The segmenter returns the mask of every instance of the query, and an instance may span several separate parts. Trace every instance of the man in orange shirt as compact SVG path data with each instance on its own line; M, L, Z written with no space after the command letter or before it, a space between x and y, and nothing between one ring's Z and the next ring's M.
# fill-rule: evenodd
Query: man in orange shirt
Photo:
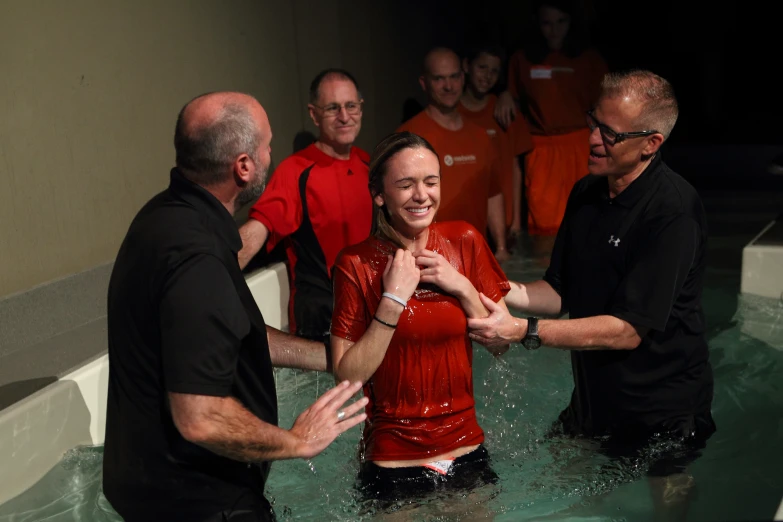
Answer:
M467 77L466 88L457 107L464 118L482 127L490 138L501 161L503 172L502 185L506 215L506 224L512 237L520 234L522 227L522 171L519 157L531 151L533 147L532 139L525 120L522 116L515 118L506 130L493 117L498 96L490 93L497 83L502 66L502 50L492 45L483 44L473 47L463 58L463 70Z
M496 150L484 129L464 119L457 108L464 85L464 77L459 58L451 49L435 48L426 55L424 62L424 72L420 78L420 85L428 97L428 103L424 110L403 124L397 131L408 131L423 137L434 147L439 157L442 177L441 202L437 217L438 221L464 220L484 234L488 228L494 244L494 254L498 261L504 262L509 256L506 245L504 198L502 192L502 166Z

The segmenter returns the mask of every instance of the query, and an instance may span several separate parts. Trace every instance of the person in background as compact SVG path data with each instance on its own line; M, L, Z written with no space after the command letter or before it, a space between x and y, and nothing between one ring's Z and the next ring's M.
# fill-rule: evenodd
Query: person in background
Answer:
M243 245L239 253L239 265L244 268L265 244L269 252L280 242L285 241L290 292L288 314L290 331L298 336L327 343L333 303L331 280L331 270L338 252L346 246L360 242L370 233L372 205L368 187L368 154L354 145L361 129L363 100L356 81L350 73L341 69L327 69L317 75L310 85L309 113L319 132L317 141L288 157L277 167L265 191L249 212L249 219L240 229Z
M495 148L503 169L502 188L506 213L506 225L511 237L518 237L523 228L521 211L522 207L523 177L520 162L533 147L531 136L524 118L520 116L514 119L507 128L502 127L494 116L497 96L491 92L496 85L500 75L503 57L502 49L489 44L480 44L471 48L463 59L462 67L467 79L458 109L463 117L485 129Z
M495 257L501 262L510 258L506 243L504 199L502 192L503 169L495 148L485 130L462 117L458 107L464 84L464 74L461 68L459 57L450 49L438 47L426 53L420 84L428 98L427 106L418 114L398 128L398 132L409 131L426 139L435 149L440 159L442 180L440 209L438 219L443 221L463 220L468 222L484 235L488 229L490 239L494 244Z
M495 110L496 117L502 126L508 128L517 115L520 107L528 123L533 137L533 149L525 158L525 181L528 210L527 222L528 232L533 235L554 236L563 218L567 198L575 183L586 174L586 166L589 154L588 139L589 130L584 122L584 112L594 105L599 93L601 79L608 70L605 62L596 50L588 46L568 2L557 0L546 0L538 6L537 17L539 29L533 42L513 55L510 59L507 90L500 94Z

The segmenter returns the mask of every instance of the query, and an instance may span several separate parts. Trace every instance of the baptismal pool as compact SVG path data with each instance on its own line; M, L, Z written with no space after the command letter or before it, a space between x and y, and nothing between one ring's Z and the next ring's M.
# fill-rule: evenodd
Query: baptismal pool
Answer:
M436 498L396 513L392 520L472 520L521 521L532 520L653 521L653 507L643 461L610 462L587 448L562 439L544 439L544 434L569 399L572 386L568 353L545 348L531 353L516 345L498 360L477 345L474 376L478 418L501 483L463 498ZM718 428L700 458L690 468L698 488L686 519L696 521L733 521L772 520L783 493L783 453L779 448L783 433L783 301L737 295L737 267L721 258L742 245L745 237L727 224L726 234L711 239L711 257L703 303L708 316L710 352L715 378L713 413ZM375 515L358 501L354 486L358 467L356 450L360 432L356 427L311 461L294 460L275 463L266 490L280 521L305 520L371 520ZM102 447L74 449L34 487L0 507L0 522L65 521L120 521L100 492ZM276 370L281 426L291 426L296 415L334 383L327 374ZM514 258L504 267L511 279L528 280L541 276L546 264L546 249L537 254L526 247L527 255Z

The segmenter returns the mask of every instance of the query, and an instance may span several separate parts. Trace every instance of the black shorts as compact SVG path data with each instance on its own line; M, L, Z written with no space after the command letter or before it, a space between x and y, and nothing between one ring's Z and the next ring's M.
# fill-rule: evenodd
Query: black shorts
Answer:
M708 439L717 430L710 411L701 413L673 419L654 428L615 428L610 435L591 439L598 443L600 453L612 459L622 460L633 466L646 468L647 477L664 477L685 472L688 466L700 457ZM563 425L558 420L551 433L555 435L564 435Z
M445 493L470 491L488 484L496 484L499 478L491 468L489 454L483 444L473 451L456 458L445 475L423 466L416 466L397 468L387 468L378 466L370 461L361 465L358 480L359 491L364 500L377 500L380 504L379 508L384 509L397 502L409 503L437 493Z

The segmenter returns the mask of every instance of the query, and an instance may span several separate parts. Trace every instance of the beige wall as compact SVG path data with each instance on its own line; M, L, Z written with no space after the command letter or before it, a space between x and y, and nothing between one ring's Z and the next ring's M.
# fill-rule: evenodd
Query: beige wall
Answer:
M413 43L399 37L399 28L412 26L395 3L350 1L218 0L117 1L91 0L2 0L0 7L0 275L0 297L112 261L132 217L151 196L166 187L173 160L172 133L177 112L184 102L206 90L239 90L255 95L267 109L274 131L273 152L276 162L291 152L293 136L302 128L313 130L305 109L307 88L312 77L324 67L345 67L357 75L367 102L360 145L368 150L400 122L403 99L417 94L416 77L421 54L428 44L426 36ZM426 16L418 24L427 35Z

